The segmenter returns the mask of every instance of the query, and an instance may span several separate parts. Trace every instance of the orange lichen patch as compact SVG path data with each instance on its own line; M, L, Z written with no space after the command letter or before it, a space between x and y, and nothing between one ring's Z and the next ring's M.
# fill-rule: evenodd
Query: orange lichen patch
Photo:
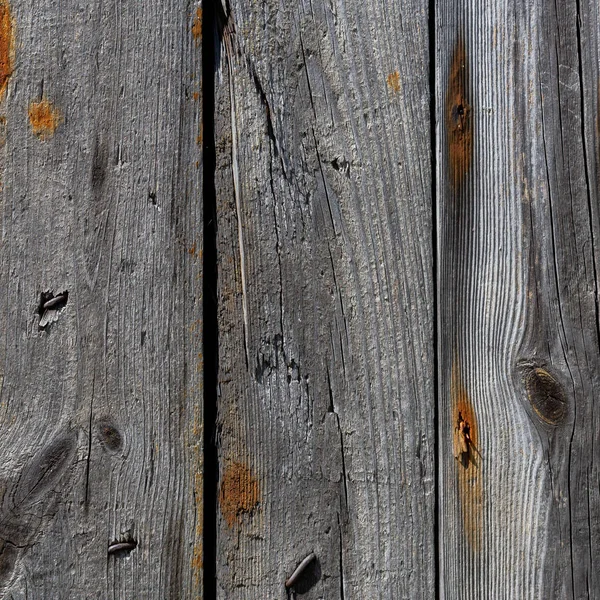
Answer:
M194 18L191 31L194 38L197 44L200 42L202 34L202 8L198 7Z
M8 80L12 74L13 70L14 54L14 33L13 20L11 15L9 3L5 0L0 0L0 99L3 96L7 86Z
M199 92L193 92L192 96L194 101L198 101L200 97L200 96Z
M388 87L394 92L399 92L401 88L399 74L398 70L393 72L389 74L386 79Z
M473 144L471 107L468 100L468 73L466 52L464 42L459 39L454 50L450 68L446 98L446 123L448 142L449 166L449 174L450 182L455 190L459 189L470 166L472 158L472 148Z
M451 398L453 435L459 495L465 535L472 549L479 550L482 527L483 507L483 499L480 466L481 457L479 449L479 440L477 420L474 409L468 394L462 383L458 362L455 358L452 367L450 392Z
M47 99L43 99L39 102L32 102L29 107L29 120L34 134L41 139L46 139L52 136L62 119L60 111L53 106Z
M255 509L259 502L259 486L258 481L247 466L238 462L234 462L225 469L220 486L219 501L221 512L227 524L231 528L241 520L242 515L250 513Z

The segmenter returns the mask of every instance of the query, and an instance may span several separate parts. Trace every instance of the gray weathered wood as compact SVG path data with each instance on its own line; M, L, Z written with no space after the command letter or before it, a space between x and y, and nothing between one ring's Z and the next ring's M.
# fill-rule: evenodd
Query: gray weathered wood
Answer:
M284 582L309 553L317 555L293 587L304 598L432 598L435 592L434 495L433 281L427 14L423 2L374 0L345 2L260 2L234 1L224 33L216 104L220 359L220 509L217 575L220 598L287 598Z
M598 3L589 3L580 14L578 2L496 2L477 5L451 0L436 3L436 92L438 124L440 427L440 545L442 598L599 598L600 543L599 414L593 409L600 390L597 264L598 260ZM469 424L468 452L460 453L459 420Z
M0 378L0 593L4 598L197 598L202 596L202 451L201 265L202 231L200 120L199 102L201 66L196 4L165 1L124 3L15 0L10 9L15 37L13 69L6 69L6 3L0 5L0 81L10 72L1 106L1 229ZM56 321L40 330L37 309L44 291L68 292L67 303ZM109 543L132 540L137 544L133 551L108 554Z

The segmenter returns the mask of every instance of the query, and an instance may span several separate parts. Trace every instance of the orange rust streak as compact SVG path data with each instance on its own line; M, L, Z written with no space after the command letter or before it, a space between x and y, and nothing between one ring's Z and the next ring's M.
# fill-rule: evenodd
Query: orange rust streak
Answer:
M469 437L466 455L461 452L461 448L455 447L455 455L459 457L455 462L455 467L457 471L459 496L463 520L463 528L468 542L473 550L479 550L483 523L483 499L480 463L478 425L474 408L468 394L461 381L459 364L455 358L452 366L451 383L452 424L456 433L462 419L467 428ZM457 436L453 435L455 446L457 442Z
M448 141L449 169L450 182L455 190L459 189L470 167L472 156L473 137L472 132L472 111L468 98L468 80L467 57L464 42L459 38L455 47L451 63L446 96L446 124Z
M10 7L9 3L5 0L0 0L0 100L5 92L8 81L13 72L14 52L14 37L13 20L11 16Z
M393 92L399 92L401 88L400 84L399 71L395 71L388 75L386 80L388 85Z
M245 465L238 462L234 462L227 467L224 471L220 487L219 496L219 502L222 514L229 527L233 528L237 521L239 523L243 514L251 513L257 506L260 498L258 481L252 474L249 468Z
M191 31L195 41L198 43L200 42L202 34L202 8L198 7L196 10L196 14L193 22Z
M29 120L34 134L41 139L51 138L61 121L61 114L47 99L43 99L39 102L32 102L29 107Z

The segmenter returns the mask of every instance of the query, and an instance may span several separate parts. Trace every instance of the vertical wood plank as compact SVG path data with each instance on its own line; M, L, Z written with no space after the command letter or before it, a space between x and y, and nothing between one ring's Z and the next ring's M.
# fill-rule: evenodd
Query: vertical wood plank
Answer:
M547 2L470 4L454 0L436 4L436 98L438 121L440 360L440 544L442 597L455 598L598 598L599 531L598 418L594 406L599 390L599 360L597 263L598 259L598 149L598 9L593 2L580 13L580 4ZM465 432L469 435L466 453L460 442Z
M201 4L169 2L125 3L5 0L0 3L0 87L4 88L0 109L1 244L0 361L0 589L5 598L202 598L202 440L201 273L202 230L200 121L201 65L199 17ZM62 292L69 293L54 321L40 328L41 305ZM126 542L135 547L108 554L112 542Z
M220 471L217 580L220 598L287 598L298 592L304 598L432 598L435 590L434 501L433 281L427 13L422 3L407 1L256 3L239 0L228 3L216 104L220 362L219 377ZM316 556L287 593L284 583L300 562L313 551Z

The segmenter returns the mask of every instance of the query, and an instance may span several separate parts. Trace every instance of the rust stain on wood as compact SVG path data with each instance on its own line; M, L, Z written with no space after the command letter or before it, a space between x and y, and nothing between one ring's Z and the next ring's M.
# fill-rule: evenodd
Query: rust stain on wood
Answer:
M196 523L195 540L191 564L194 580L196 587L200 588L202 581L203 559L203 476L197 471L194 475L194 492L196 511ZM200 465L199 450L194 451L198 456L196 457L198 468Z
M258 481L253 475L248 466L239 462L232 462L224 471L220 487L219 496L219 501L221 512L229 527L232 528L235 524L240 522L242 515L251 513L256 508L260 501L259 486Z
M478 550L480 546L482 528L483 506L483 499L481 475L479 469L481 458L479 450L479 438L477 418L470 398L461 380L459 363L455 358L452 365L451 382L451 398L454 447L454 454L457 458L456 463L459 496L463 520L463 527L467 541L473 550ZM456 433L457 428L461 430L461 422L463 423L462 428L468 435L468 439L463 446L461 436Z
M455 190L459 189L470 167L472 156L473 137L472 132L472 111L468 97L468 66L464 42L460 37L455 46L450 68L446 97L446 123L448 142L449 177L451 184Z
M51 102L44 98L39 102L32 102L29 107L29 120L34 134L41 139L46 139L52 137L56 129L62 121L61 113Z
M0 0L0 100L4 95L8 81L13 72L14 54L14 33L13 20L11 14L9 3L4 0Z
M563 388L559 381L552 376L546 369L539 367L531 369L527 375L525 383L529 400L536 415L544 422L551 425L558 425L563 421L567 413L567 398Z
M191 31L195 41L196 41L196 44L200 43L202 35L202 8L198 7L194 18Z
M398 70L393 72L389 74L386 79L388 87L394 92L399 92L401 88L399 74Z
M192 450L193 459L192 463L193 467L193 486L196 524L195 531L195 539L192 554L191 566L192 570L194 585L197 590L202 590L203 562L203 524L204 492L202 447L203 433L203 425L202 416L199 407L195 406L191 433L193 437Z

